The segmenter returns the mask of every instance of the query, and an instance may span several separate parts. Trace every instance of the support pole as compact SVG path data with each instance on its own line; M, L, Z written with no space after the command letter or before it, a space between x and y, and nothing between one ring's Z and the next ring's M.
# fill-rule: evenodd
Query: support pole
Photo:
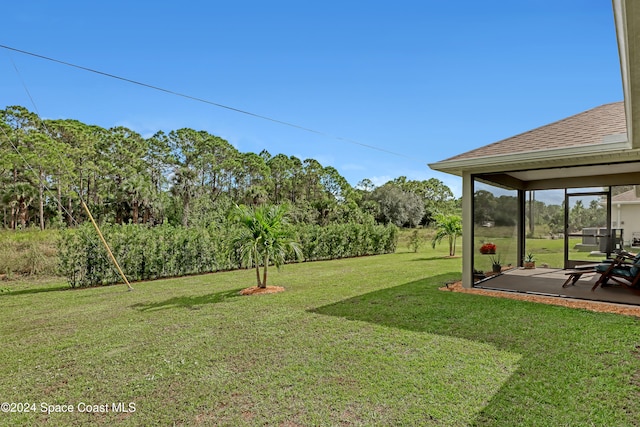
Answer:
M122 278L127 286L129 291L131 291L134 289L130 284L127 279L124 273L120 267L111 250L109 246L103 236L99 228L87 206L83 200L81 200L82 205L89 217L101 240L112 262L113 262Z
M463 246L462 262L463 266L462 273L462 284L464 288L473 288L473 282L474 252L473 254L475 236L474 235L474 176L467 172L463 172L462 208L463 210L463 236L462 240Z
M517 256L516 265L522 268L525 257L527 235L526 234L526 190L518 189L517 192L518 207L517 230ZM530 224L533 224L533 218L531 215ZM530 202L530 213L532 209L532 205ZM533 236L533 229L532 231L531 230Z

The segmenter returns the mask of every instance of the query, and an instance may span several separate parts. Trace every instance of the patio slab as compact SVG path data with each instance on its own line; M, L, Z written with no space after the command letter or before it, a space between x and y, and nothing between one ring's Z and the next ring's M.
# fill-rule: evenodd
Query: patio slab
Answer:
M474 286L474 288L496 290L511 292L567 298L631 305L640 305L640 296L634 294L627 289L619 286L599 287L594 291L590 291L600 274L584 273L576 283L565 288L561 287L567 278L566 270L561 269L537 268L532 270L518 269L510 270L486 280Z

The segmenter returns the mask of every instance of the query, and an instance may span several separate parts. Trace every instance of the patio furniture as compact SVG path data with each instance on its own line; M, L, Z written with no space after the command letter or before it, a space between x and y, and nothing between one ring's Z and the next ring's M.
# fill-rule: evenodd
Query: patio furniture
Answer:
M569 270L564 274L568 276L562 287L565 288L571 285L575 285L582 275L588 273L592 273L596 272L596 267L600 264L589 264L585 265L581 265L577 266L571 270Z
M595 267L596 272L602 273L592 288L592 292L599 286L605 286L611 281L624 287L629 289L640 296L640 254L634 254L624 251L620 251L612 262L601 264Z

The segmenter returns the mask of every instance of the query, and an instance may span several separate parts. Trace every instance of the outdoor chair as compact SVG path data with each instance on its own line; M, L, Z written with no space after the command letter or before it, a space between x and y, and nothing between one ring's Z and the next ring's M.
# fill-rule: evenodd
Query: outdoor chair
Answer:
M606 286L610 281L627 288L640 296L640 254L636 255L625 251L620 251L612 261L600 264L595 267L595 271L601 274L597 281L592 288L592 292L599 286Z

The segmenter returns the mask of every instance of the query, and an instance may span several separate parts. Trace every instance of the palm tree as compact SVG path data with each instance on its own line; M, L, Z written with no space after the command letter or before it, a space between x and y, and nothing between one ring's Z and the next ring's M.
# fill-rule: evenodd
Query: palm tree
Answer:
M22 229L26 229L29 215L29 209L32 203L36 198L36 190L33 186L26 182L16 182L6 186L5 191L2 196L2 200L11 210L11 228L14 229L18 228L18 221Z
M143 208L149 204L149 200L151 199L154 188L150 180L141 174L137 174L124 180L121 186L122 191L124 192L132 208L132 222L137 225L139 218L140 208Z
M183 227L187 227L189 224L189 218L192 200L196 197L196 186L197 172L187 166L178 168L173 179L174 180L174 184L170 191L177 197L179 197L183 204L183 212L182 223Z
M449 256L455 256L456 237L462 235L462 219L457 215L436 214L434 217L436 229L436 233L432 240L432 247L435 248L436 244L440 243L443 238L447 237L449 241Z
M256 207L248 207L244 205L236 206L233 212L234 219L241 225L241 231L234 240L234 244L240 249L241 258L244 264L248 266L255 265L257 284L258 288L266 288L269 262L272 262L278 268L283 264L288 250L292 249L299 259L303 255L298 243L293 240L287 227L288 223L286 215L288 209L283 205L267 205ZM263 265L262 280L260 274L260 264Z

